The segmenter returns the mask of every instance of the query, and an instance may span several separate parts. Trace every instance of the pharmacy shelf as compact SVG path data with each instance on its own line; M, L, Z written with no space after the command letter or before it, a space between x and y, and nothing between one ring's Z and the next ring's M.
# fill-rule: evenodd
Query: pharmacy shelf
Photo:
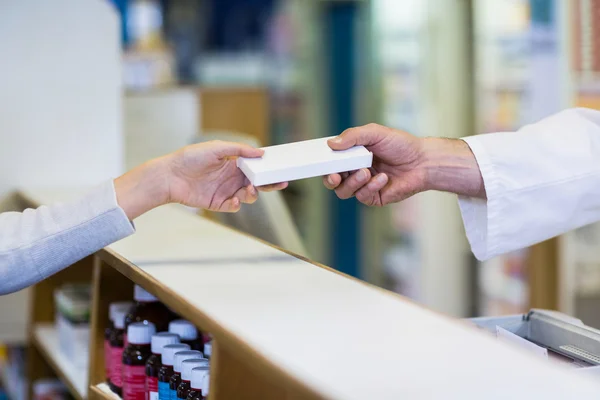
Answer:
M213 335L215 342L211 372L211 396L216 399L249 398L339 399L448 398L475 398L492 391L497 398L580 398L596 396L600 389L598 384L560 366L525 353L469 325L431 311L400 296L338 273L173 206L163 206L136 219L136 233L98 252L94 267L95 307L92 319L95 359L102 360L102 331L110 296L131 291L133 282L142 286L179 314ZM26 196L33 208L59 196L29 191ZM104 380L103 363L91 363L92 384L97 385ZM92 393L97 394L102 389L93 385ZM399 382L398 376L410 377Z
M88 372L87 368L83 368L74 362L61 352L59 342L59 337L56 328L51 324L39 324L34 327L32 338L32 342L44 357L60 379L64 382L75 399L83 399L87 397Z
M122 398L111 391L107 383L100 383L102 384L95 385L90 388L91 392L97 397L109 400L121 400Z

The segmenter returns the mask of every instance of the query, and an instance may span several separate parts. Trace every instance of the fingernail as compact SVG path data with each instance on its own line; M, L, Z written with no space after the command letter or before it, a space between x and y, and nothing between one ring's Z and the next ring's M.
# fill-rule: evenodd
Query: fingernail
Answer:
M342 138L339 136L336 137L329 140L333 143L340 143L342 142Z
M367 173L365 170L360 170L357 174L357 181L360 182L364 182L368 178Z
M386 179L386 175L382 174L380 174L376 179L378 183L385 183Z
M333 186L334 184L333 179L330 177L328 177L327 180L328 184Z

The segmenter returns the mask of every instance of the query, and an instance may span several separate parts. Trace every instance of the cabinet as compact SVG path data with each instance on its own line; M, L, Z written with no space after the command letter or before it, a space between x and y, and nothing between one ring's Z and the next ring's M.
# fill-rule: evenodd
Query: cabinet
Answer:
M137 233L102 250L33 287L29 354L31 379L56 374L64 380L75 398L109 399L114 397L105 391L102 343L109 302L131 297L134 283L141 285L182 316L213 335L215 341L211 369L211 399L320 399L473 398L492 391L497 398L570 398L596 395L600 386L573 373L523 353L466 324L428 310L400 296L355 279L188 212L178 206L162 206L135 220ZM52 320L51 289L60 283L88 280L93 284L89 369L72 368L74 360L64 358L59 352L52 326L47 323ZM77 194L73 192L29 190L21 194L23 207L55 202Z

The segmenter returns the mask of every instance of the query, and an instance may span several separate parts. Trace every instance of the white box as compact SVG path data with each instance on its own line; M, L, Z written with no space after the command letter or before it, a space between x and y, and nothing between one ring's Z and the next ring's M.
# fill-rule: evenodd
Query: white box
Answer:
M330 137L267 147L263 148L265 152L262 158L238 158L237 165L243 172L254 186L262 186L281 182L285 182L335 173L350 171L371 167L373 155L363 146L356 146L347 150L339 151L334 151L327 145L327 141Z

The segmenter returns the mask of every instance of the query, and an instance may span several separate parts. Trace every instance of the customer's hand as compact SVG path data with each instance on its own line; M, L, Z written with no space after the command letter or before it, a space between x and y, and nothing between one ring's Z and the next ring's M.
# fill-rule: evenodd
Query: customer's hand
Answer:
M485 198L485 189L476 159L465 141L457 139L431 138L418 138L406 132L375 124L348 129L327 143L333 150L344 150L357 145L363 145L373 153L373 163L371 169L362 169L352 173L332 174L323 178L326 187L334 190L339 198L345 199L355 196L361 202L370 206L381 206L403 200L417 193L427 190L440 190L475 197Z
M176 152L148 162L134 169L115 180L115 188L119 205L123 208L130 220L153 208L165 203L180 203L188 206L223 212L237 212L243 203L251 204L256 201L258 194L257 190L236 166L236 157L262 157L263 151L244 144L215 141L185 147ZM279 190L287 187L286 182L257 189L262 191Z

